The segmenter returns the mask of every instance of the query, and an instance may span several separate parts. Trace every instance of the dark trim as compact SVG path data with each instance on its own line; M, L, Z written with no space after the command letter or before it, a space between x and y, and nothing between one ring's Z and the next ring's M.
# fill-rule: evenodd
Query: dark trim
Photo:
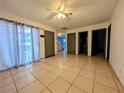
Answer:
M54 55L45 57L46 58L47 58L55 56L55 53Z
M45 35L41 35L39 36L45 38Z
M109 61L110 52L110 48L111 36L111 23L108 28L108 36L107 49L107 58Z

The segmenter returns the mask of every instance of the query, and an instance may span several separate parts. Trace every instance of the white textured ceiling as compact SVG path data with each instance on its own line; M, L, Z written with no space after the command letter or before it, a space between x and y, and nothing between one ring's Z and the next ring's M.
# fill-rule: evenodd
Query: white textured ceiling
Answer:
M51 26L56 28L57 29L61 29L62 27L66 27L70 29L75 28L77 28L83 26L94 24L107 21L110 19L116 5L118 1L119 0L67 0L66 6L66 10L68 10L72 12L74 14L68 19L61 20L57 19L54 19L50 21L46 18L52 13L45 10L48 8L55 10L59 6L60 2L60 0L3 0L2 2L4 8L10 12L18 16L30 19L34 21L35 21Z

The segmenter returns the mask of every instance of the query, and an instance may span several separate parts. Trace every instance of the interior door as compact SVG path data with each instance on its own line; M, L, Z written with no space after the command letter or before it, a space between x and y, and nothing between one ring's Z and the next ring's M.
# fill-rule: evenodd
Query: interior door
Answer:
M54 46L54 32L46 31L45 32L45 57L55 56L53 55L55 55L54 50L55 49Z
M70 33L72 34L67 34L67 53L70 54L75 54L76 52L76 33Z

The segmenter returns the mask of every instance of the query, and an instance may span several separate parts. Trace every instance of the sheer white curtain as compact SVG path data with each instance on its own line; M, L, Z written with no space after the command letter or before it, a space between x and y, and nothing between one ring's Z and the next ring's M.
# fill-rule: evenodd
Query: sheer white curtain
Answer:
M34 61L36 61L40 60L40 50L39 37L39 29L35 28L32 28L32 32L33 44L33 57Z
M2 20L0 20L0 71L5 70L12 67L17 67L31 63L35 61L38 61L40 59L40 55L39 50L40 52L39 45L39 30L36 28L30 26L19 24L17 24L15 23Z
M19 62L18 66L21 65L23 65L31 63L35 61L38 61L40 59L39 55L40 57L39 50L40 52L39 47L39 33L37 28L34 28L30 26L18 24L17 26L18 36L18 42L19 56Z
M5 70L14 66L16 66L17 61L18 62L17 44L16 42L17 40L16 33L17 35L16 31L16 27L15 23L9 22L3 21L5 20L0 20L0 71Z
M32 34L31 27L29 26L24 25L20 24L17 25L18 39L18 47L19 57L19 61L17 65L19 66L22 65L28 64L33 62L33 55L32 48L33 50L33 46L32 42L33 44L32 38Z

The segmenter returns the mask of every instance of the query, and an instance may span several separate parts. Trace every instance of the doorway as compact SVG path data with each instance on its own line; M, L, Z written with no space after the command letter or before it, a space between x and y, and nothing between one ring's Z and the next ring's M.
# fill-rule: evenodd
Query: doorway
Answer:
M48 57L54 56L55 54L54 48L55 50L54 45L54 32L46 31L45 32L45 55L46 59Z
M92 56L100 55L101 56L105 57L105 52L106 48L105 50L106 46L106 29L101 29L97 30L93 30L92 33Z
M71 34L67 34L67 53L70 54L76 54L76 33L69 33Z
M60 52L66 53L66 34L64 33L58 33L57 36L57 51Z
M83 54L87 55L88 51L87 53L88 49L88 41L87 43L88 37L88 31L84 32L80 32L78 33L79 35L79 39L78 43L79 41L78 46L78 52L79 54Z

